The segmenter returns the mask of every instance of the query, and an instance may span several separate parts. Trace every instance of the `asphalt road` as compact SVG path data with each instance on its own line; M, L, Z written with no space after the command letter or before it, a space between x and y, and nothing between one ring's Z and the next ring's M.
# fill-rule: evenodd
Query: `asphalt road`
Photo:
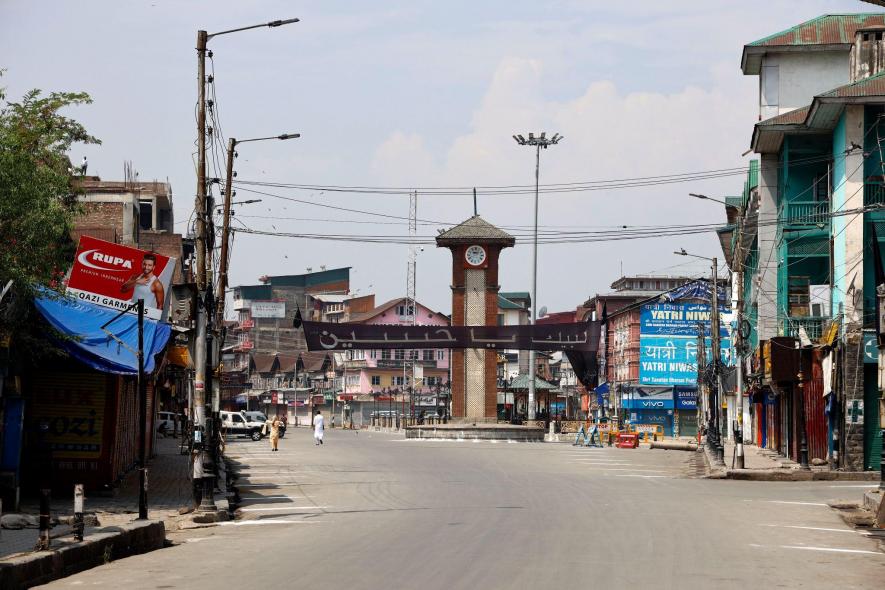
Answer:
M860 499L862 482L746 482L698 479L694 452L576 448L568 444L411 441L375 432L326 431L326 445L315 447L309 430L289 430L278 453L271 453L266 442L235 441L227 447L240 469L239 487L243 500L240 518L223 526L170 534L177 546L103 566L56 582L48 587L217 589L222 588L400 589L629 588L885 588L885 556L875 541L847 527L824 502L834 498Z

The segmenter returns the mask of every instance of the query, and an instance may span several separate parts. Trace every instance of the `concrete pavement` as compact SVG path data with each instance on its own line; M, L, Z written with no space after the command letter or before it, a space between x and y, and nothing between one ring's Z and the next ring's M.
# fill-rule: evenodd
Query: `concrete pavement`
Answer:
M325 446L316 447L308 430L292 429L281 442L281 452L271 453L266 442L233 441L227 449L240 473L241 519L209 529L170 533L180 547L124 560L53 583L49 587L217 588L221 587L400 588L539 588L649 584L657 588L831 587L880 588L885 577L885 557L877 542L846 526L824 502L834 498L854 498L864 491L847 482L756 482L698 479L704 468L698 453L642 449L581 448L563 444L420 441L382 433L327 430Z

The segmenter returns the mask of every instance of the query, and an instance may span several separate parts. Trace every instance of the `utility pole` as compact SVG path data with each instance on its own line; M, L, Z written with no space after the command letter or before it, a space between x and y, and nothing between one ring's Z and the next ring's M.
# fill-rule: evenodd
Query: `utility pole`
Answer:
M713 256L712 261L711 317L711 356L713 367L714 382L713 386L714 392L713 399L715 404L711 409L711 414L713 418L712 429L714 433L715 454L719 462L724 462L724 450L722 436L720 429L721 425L720 408L723 397L720 368L720 331L718 289L718 259ZM708 428L708 437L710 432Z
M148 507L147 494L148 486L146 457L147 435L147 405L146 378L144 368L144 299L138 299L137 304L138 352L137 356L138 364L137 385L139 400L139 514L139 520L146 520L148 516Z
M745 346L743 335L743 273L739 270L734 273L733 279L737 292L735 309L736 313L735 347L736 357L737 382L736 415L737 424L735 445L735 469L745 469L745 461L743 443L743 392L744 388L743 375L743 357ZM738 261L738 265L742 265L742 261Z
M206 398L205 394L207 347L208 313L206 307L208 286L206 269L208 236L207 227L208 217L206 191L206 130L205 69L208 35L206 31L200 30L197 35L198 78L197 149L197 185L195 209L196 216L195 227L195 243L196 263L195 276L198 293L196 316L196 339L194 349L194 397L193 418L195 443L200 441L205 445L209 443L209 438L206 434ZM200 510L209 511L215 510L212 478L203 477L203 492Z
M697 419L699 432L703 429L704 421L704 414L705 410L709 413L710 401L710 390L706 381L706 356L705 352L706 344L706 328L703 322L698 322L697 366L698 366L698 388L699 393L697 403ZM700 442L699 436L697 441Z
M212 300L211 281L207 271L212 257L209 251L209 228L211 219L207 196L206 167L206 78L205 69L208 41L216 36L263 27L275 27L300 21L296 18L276 21L209 34L203 30L197 31L198 85L197 126L197 186L195 202L195 244L196 264L195 275L198 294L198 306L196 316L196 336L194 346L194 361L195 367L193 408L194 444L202 444L204 449L212 443L206 419L206 388L207 378L211 388L212 378L211 371L207 376L207 362L210 357L208 349L208 337L211 310L207 308ZM214 496L214 482L212 477L203 477L203 497L200 508L204 511L215 511Z

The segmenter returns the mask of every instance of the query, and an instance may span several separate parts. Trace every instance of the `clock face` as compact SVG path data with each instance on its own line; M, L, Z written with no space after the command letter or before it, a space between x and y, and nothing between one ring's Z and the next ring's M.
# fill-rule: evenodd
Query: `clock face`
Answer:
M478 266L484 263L486 259L486 250L481 246L477 245L473 245L468 247L465 253L465 258L468 263L473 266Z

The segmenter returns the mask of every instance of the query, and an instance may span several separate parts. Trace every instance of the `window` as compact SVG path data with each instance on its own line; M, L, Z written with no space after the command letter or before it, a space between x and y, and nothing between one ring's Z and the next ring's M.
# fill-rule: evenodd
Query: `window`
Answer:
M434 357L433 352L433 350L429 349L425 349L423 352L423 360L428 361L433 361Z
M395 386L409 386L409 379L407 375L406 377L400 376L392 376L392 384Z
M437 353L437 360L444 360L445 358L445 351L443 350L438 350Z
M244 421L242 417L240 415L236 414L232 414L231 417L233 423L243 423Z
M151 230L153 227L153 202L150 200L141 200L139 203L139 228L142 230Z
M431 387L442 384L442 378L438 376L434 377L432 376L430 377L426 377L425 380L426 384Z
M371 378L371 385L374 386L380 386L381 384L381 376L379 375L372 375Z
M401 349L398 349L394 351L394 356L395 360L404 360L404 355L405 351Z
M391 359L391 350L387 349L385 349L381 351L381 359L383 360L387 360Z
M408 356L409 360L416 360L418 359L419 351L417 350L409 350L408 352Z
M371 359L376 359L377 357L377 351L375 350L371 350L369 354Z
M497 314L497 326L501 326L505 325L504 320L504 314Z
M775 116L779 114L779 69L777 65L769 65L761 67L760 86L760 119L766 119Z

